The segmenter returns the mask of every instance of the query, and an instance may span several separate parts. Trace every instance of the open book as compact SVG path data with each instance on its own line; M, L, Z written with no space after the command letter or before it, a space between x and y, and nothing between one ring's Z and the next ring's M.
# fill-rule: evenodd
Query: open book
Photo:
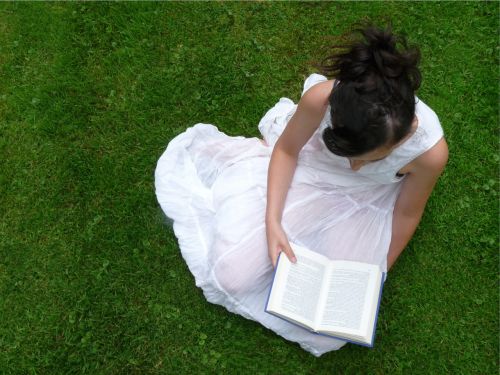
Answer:
M290 262L286 254L280 252L266 306L265 311L311 331L320 334L333 337L364 346L373 347L378 313L385 276L378 265L359 262L339 260L331 260L322 255L295 244L290 243L297 259L295 264Z

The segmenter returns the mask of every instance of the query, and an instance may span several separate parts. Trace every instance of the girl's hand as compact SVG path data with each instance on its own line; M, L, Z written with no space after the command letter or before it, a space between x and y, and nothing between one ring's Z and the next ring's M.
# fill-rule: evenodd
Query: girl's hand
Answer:
M296 258L287 238L286 234L283 229L281 224L278 222L266 222L266 231L268 247L268 253L274 269L276 267L277 259L280 252L283 250L292 263L296 263Z

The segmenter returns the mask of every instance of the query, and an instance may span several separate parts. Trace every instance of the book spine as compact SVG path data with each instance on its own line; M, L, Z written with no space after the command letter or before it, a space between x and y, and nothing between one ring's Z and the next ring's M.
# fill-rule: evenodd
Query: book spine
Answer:
M381 303L381 299L383 287L384 286L386 273L384 272L383 271L382 275L380 288L379 293L378 303L376 312L373 330L371 342L370 347L373 347L375 338L377 324L379 312L380 305Z
M278 265L282 252L280 252L277 259L276 266L274 269L273 277L271 283L269 291L266 302L264 311L267 312L268 304L272 290L272 286L273 286L276 273L278 266Z

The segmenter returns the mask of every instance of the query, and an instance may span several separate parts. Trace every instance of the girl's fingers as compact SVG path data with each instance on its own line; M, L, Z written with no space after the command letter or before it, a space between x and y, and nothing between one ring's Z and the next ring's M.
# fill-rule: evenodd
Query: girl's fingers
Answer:
M293 251L291 247L288 242L282 247L282 248L285 253L288 257L292 263L296 263L297 260Z

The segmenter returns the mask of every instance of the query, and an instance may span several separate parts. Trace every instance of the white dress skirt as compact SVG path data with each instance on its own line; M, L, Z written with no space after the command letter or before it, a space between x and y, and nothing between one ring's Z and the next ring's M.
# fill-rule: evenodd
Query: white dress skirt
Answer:
M258 322L286 339L297 343L316 357L346 345L345 341L315 334L264 311L273 275L273 268L268 254L265 226L267 171L273 147L297 107L293 100L283 97L260 119L258 127L267 145L255 137L228 136L211 124L197 123L172 139L158 161L155 172L156 197L164 213L173 220L173 227L181 253L195 279L196 286L201 288L208 302L224 306L229 311ZM434 145L444 134L437 116L431 108L416 97L418 125L415 133L383 160L366 164L357 171L351 170L348 159L334 155L325 146L321 137L322 129L331 125L328 107L320 126L300 152L297 167L285 203L282 224L289 240L333 259L356 260L380 265L382 271L387 272L387 256L391 238L393 209L404 178L395 175L401 168ZM313 73L305 80L302 94L314 84L328 79L324 75Z

